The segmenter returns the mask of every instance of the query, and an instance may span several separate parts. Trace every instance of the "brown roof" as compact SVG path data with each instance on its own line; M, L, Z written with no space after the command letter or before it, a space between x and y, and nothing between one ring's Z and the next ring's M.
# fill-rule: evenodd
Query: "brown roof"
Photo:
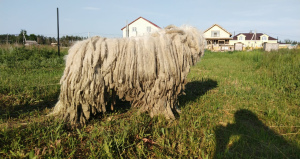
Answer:
M148 20L142 17L140 17L136 19L135 20L128 24L128 26L135 22L136 21L141 18L145 20L158 28L161 29L159 26ZM126 29L126 26L121 29L122 31L125 27Z
M255 39L254 34L255 33L241 33L237 34L236 36L234 36L232 40L237 40L237 36L241 35L242 34L246 36L245 39L246 40L251 40L252 39L253 40L260 40L260 36L264 35L268 35L266 34L260 33L256 33L256 39ZM272 37L270 35L268 39L271 40L278 40ZM253 36L253 39L252 38Z
M215 26L217 26L223 30L224 31L228 33L228 35L229 33L231 37L233 35L225 29L219 25L217 24L213 24L211 27L204 31L204 34L206 32Z
M204 39L208 40L229 40L227 39L232 40L232 37L211 37L207 38Z

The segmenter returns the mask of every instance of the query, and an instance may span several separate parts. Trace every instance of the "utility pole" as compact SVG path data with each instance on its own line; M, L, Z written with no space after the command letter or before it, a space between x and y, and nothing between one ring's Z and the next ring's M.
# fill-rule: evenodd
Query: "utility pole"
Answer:
M23 29L23 43L25 46L26 39L25 34Z
M58 44L57 42L58 48L58 56L60 56L60 49L59 36L59 10L57 7L57 36Z
M257 40L256 33L256 28L255 31L255 48L256 46L256 38Z

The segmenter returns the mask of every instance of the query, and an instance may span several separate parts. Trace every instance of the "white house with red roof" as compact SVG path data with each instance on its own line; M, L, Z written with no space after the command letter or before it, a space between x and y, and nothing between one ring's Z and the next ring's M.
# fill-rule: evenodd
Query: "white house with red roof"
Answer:
M142 36L156 31L162 28L159 27L159 26L148 20L142 17L139 17L121 29L123 33L123 37L127 37Z
M249 33L240 33L234 36L232 40L230 40L230 44L233 45L236 43L241 43L245 46L243 47L253 47L251 48L263 47L263 44L266 43L278 43L278 40L266 34L262 33L255 33L251 32Z
M251 33L253 32L247 33L240 33L232 37L232 34L218 24L213 24L211 27L204 31L204 36L207 42L207 49L214 51L233 51L235 44L237 43L245 48L247 47L254 48L259 48L263 47L264 43L278 43L278 40L266 34L262 33Z

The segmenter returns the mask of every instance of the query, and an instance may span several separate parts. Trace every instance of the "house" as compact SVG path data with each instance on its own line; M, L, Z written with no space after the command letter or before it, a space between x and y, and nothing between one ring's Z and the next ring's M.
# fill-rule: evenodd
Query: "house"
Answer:
M287 49L285 48L292 49L296 49L297 47L297 45L295 44L279 43L279 48L282 48L280 49L284 48Z
M229 41L232 39L232 34L225 29L219 25L217 24L215 24L211 26L211 27L204 31L204 36L207 42L207 49L215 51L228 51L233 50L233 45L230 45Z
M229 44L229 40L233 39L231 38L232 34L219 25L217 24L215 24L211 26L211 27L204 31L204 36L207 42L207 44Z
M251 33L240 33L236 35L231 39L229 43L230 45L234 45L236 43L242 43L244 47L259 48L263 47L263 44L266 43L278 43L278 40L266 34L262 33L255 33L249 32Z
M127 25L121 29L123 32L123 37L127 37L140 36L148 34L152 32L154 32L162 28L159 27L159 26L148 20L142 17L140 17L138 18Z

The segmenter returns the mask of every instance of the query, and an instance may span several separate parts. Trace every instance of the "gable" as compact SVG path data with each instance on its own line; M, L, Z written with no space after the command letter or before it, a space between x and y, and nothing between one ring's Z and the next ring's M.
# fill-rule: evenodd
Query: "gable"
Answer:
M264 36L269 37L267 34L262 34L260 37Z
M161 29L159 26L148 20L142 17L140 17L136 19L127 25L129 26L134 23L138 21L142 21L141 20L146 22L152 25L153 26L157 27L157 28ZM121 30L125 29L126 27L125 25Z
M239 41L243 41L247 39L246 38L247 36L243 34L239 34L238 36L237 34L237 38Z
M236 36L238 37L242 36L245 37L247 36L243 34L240 34Z
M232 34L219 25L217 24L212 25L211 27L204 31L204 36L207 37L214 37L215 34L216 36L216 32L219 32L219 37L231 37L232 35Z

